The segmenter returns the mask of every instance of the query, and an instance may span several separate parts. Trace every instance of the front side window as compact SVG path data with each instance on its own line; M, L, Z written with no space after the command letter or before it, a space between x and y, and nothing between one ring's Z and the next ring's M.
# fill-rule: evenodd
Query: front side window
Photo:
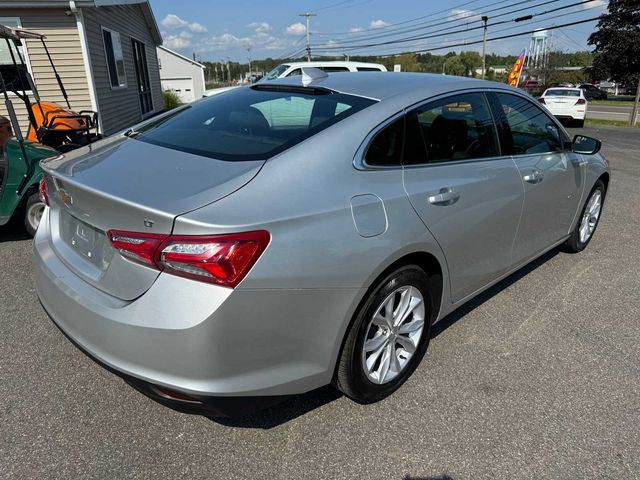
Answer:
M513 154L518 155L556 152L562 150L561 133L552 119L536 104L522 97L509 94L498 93L497 97L505 115L513 145Z
M404 164L416 164L446 162L498 156L499 152L492 118L484 95L480 93L472 93L453 96L438 100L413 110L407 117L407 128L404 160Z
M135 138L142 141L177 150L227 161L264 160L277 154L374 103L373 100L345 94L318 92L314 89L294 89L270 88L267 83L259 86L238 89L191 104L179 112L144 129Z
M126 79L124 61L120 33L102 28L104 29L102 30L107 64L111 87L113 88L126 87Z

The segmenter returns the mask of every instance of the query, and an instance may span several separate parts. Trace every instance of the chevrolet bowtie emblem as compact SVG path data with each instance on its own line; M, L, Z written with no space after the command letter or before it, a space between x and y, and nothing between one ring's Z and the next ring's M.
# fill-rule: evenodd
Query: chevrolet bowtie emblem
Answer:
M73 200L72 196L68 194L65 190L60 189L59 191L58 189L58 196L63 203L67 206L69 207L73 204Z

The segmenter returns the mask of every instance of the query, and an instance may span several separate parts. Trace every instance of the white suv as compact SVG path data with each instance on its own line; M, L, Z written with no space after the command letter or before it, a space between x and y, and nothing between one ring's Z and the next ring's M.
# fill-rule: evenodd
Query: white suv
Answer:
M314 61L310 62L295 62L279 65L266 74L259 82L262 82L290 76L301 75L303 67L315 67L328 73L343 72L364 72L368 71L381 72L386 72L387 70L385 66L381 64L344 61ZM232 86L205 90L203 97L207 97L219 94L237 87Z

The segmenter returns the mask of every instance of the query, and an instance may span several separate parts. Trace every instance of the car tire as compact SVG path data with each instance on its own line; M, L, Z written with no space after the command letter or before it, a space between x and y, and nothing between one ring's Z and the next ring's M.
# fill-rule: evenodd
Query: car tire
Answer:
M37 191L28 195L24 209L24 226L27 231L32 237L35 236L36 231L45 208L45 205L40 198Z
M575 127L578 128L583 128L584 126L585 120L583 119L579 120L575 120L574 123Z
M356 314L345 340L338 363L333 385L356 402L366 404L379 401L390 395L404 383L418 366L428 347L430 332L436 300L434 296L435 289L430 287L430 279L423 269L415 265L409 265L398 269L386 276L373 287ZM401 305L409 297L408 306L411 310L402 322ZM381 354L372 347L379 342L385 342L384 335L388 338ZM416 329L420 323L422 317L422 330L406 333L411 329ZM411 307L421 297L422 305ZM380 320L385 316L389 323ZM387 373L383 372L387 364ZM366 366L371 364L371 370Z
M578 253L585 249L591 240L599 222L600 217L606 194L606 188L603 181L599 179L592 189L584 205L575 227L570 236L563 245L562 248L565 252L572 253ZM599 196L597 212L592 211L594 198Z

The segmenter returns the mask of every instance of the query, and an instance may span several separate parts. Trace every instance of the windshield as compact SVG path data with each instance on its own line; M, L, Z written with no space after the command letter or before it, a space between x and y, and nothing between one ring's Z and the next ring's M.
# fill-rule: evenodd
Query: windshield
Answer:
M570 96L579 97L580 95L580 91L575 89L551 89L553 90L549 90L548 89L544 96Z
M134 139L177 150L222 160L234 161L267 159L285 150L374 103L371 99L309 88L300 87L289 89L264 85L237 89L218 96L209 97L192 104L175 114L142 129Z
M281 74L285 72L289 67L289 65L281 64L276 67L269 72L261 79L257 82L255 83L261 83L265 81L273 80L279 78Z

